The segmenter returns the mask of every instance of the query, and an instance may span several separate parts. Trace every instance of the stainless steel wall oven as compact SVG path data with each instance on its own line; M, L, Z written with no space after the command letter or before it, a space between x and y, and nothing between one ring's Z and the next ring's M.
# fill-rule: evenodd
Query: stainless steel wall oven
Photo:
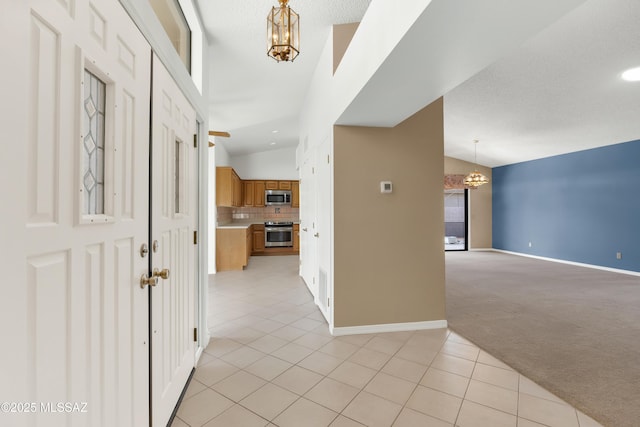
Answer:
M265 224L265 247L293 247L293 222L266 221Z

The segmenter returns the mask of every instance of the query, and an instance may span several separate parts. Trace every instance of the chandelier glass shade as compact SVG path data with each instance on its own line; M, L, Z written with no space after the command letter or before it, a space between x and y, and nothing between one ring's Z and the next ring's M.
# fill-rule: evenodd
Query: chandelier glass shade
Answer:
M269 14L267 18L267 37L268 49L267 54L278 62L283 61L294 61L300 51L300 42L299 15L292 10L288 5L288 0L279 0L279 7L274 6Z
M481 174L477 169L470 173L464 178L463 183L471 189L475 189L482 185L486 184L490 181L487 177ZM475 149L474 156L474 162L477 168L477 146L478 140L474 140L474 145Z

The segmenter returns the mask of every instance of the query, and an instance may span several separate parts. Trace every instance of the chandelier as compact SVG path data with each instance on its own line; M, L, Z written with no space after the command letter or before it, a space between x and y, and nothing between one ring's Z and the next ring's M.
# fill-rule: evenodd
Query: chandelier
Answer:
M474 156L474 164L476 165L476 169L464 178L464 184L472 189L476 189L476 188L489 182L488 178L482 174L477 170L477 146L478 140L474 140L475 153Z
M292 10L288 5L288 0L279 0L279 7L273 6L267 18L267 37L268 49L267 54L278 62L283 61L292 61L298 56L300 49L299 15Z

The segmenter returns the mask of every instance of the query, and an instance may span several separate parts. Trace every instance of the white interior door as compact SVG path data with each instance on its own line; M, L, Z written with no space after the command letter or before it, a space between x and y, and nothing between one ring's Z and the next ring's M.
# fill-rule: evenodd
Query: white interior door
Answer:
M317 275L318 279L318 305L329 324L332 325L331 308L330 300L332 299L332 268L331 225L333 208L332 199L332 176L331 153L331 140L327 137L319 148L319 160L317 163L317 227L315 238L317 246L318 259L317 263L318 269Z
M316 239L313 237L315 233L316 215L316 187L315 164L315 149L310 149L307 156L303 161L301 173L300 192L300 212L301 216L300 233L300 240L301 274L309 290L317 300L318 290L315 276L317 268L317 250Z
M148 241L148 147L150 47L117 1L62 0L52 1L25 0L4 2L1 16L3 67L1 111L4 139L0 167L2 175L2 271L0 302L2 341L0 402L33 402L32 410L0 415L2 426L144 426L148 424L148 293L140 287L140 276L147 271L148 259L140 255L140 246ZM78 404L77 411L66 413L54 412L57 402Z
M152 268L159 271L166 270L169 277L160 280L152 291L152 358L152 418L154 426L165 426L184 387L195 361L195 347L194 334L195 318L194 311L196 256L196 247L194 243L197 215L197 178L196 149L194 145L194 135L196 131L196 113L161 62L154 56L153 65L152 196Z

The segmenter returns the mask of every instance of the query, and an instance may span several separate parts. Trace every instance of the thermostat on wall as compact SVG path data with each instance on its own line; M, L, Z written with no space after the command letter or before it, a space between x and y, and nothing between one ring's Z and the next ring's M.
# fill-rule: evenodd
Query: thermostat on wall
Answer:
M393 186L391 181L384 181L380 182L380 189L381 193L392 193L393 189Z

